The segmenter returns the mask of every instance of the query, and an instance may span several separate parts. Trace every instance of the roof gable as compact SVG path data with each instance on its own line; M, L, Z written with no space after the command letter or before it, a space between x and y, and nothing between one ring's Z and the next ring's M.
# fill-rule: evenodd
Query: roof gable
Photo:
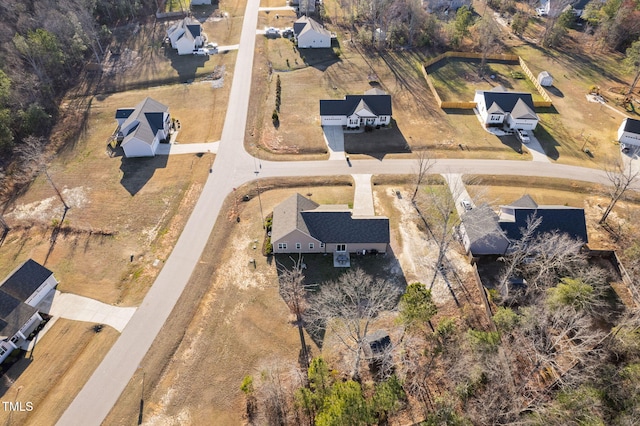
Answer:
M515 207L534 208L534 209L538 207L538 205L529 194L526 194L522 196L522 197L515 201L510 204L509 207Z
M489 91L479 91L482 95L486 105L492 106L494 103L502 109L506 113L511 113L519 100L521 100L528 109L535 114L535 108L533 103L533 99L530 93L509 92L503 91L498 92L498 91L491 90ZM520 106L520 110L524 107Z
M357 111L359 106L364 107L376 116L392 116L392 104L390 95L348 95L342 100L320 100L320 115L339 115L350 116Z
M313 31L319 34L331 37L331 33L327 30L319 23L311 18L303 15L299 19L294 22L294 34L298 37L306 32Z
M496 102L495 102L488 108L487 109L487 113L492 114L504 114L504 112Z
M122 143L124 145L134 137L152 146L152 144L159 129L164 129L164 114L168 113L169 108L154 99L147 97L135 107L133 111L120 127L129 129Z
M273 213L272 238L272 242L278 241L295 230L299 230L310 236L309 231L300 214L302 211L315 209L320 205L306 198L299 194L295 194L285 200L274 208Z
M538 118L535 112L524 102L522 98L518 99L511 112L511 116L517 119L536 119Z

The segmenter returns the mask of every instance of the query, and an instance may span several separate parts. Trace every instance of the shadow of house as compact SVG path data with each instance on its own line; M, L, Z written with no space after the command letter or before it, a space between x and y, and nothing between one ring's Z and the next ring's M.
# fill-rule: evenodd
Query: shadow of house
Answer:
M177 71L179 81L186 83L190 83L194 81L197 76L198 68L204 68L206 62L209 61L209 56L205 55L178 55L176 51L169 46L165 46L165 55L170 61L172 67Z
M304 63L309 66L317 69L320 71L324 71L333 65L342 61L336 54L333 49L302 49L297 51Z
M344 138L344 148L346 153L353 154L361 154L368 155L376 159L381 160L388 154L399 153L410 153L412 150L401 130L397 125L396 121L392 119L389 127L367 131L363 133L345 133Z
M154 157L145 157L133 158L121 157L121 164L120 169L123 173L120 183L132 196L136 195L146 184L152 177L157 169L165 168L168 161L168 156L164 155L159 155Z
M553 160L557 160L560 155L557 148L560 144L547 130L544 125L541 125L536 128L535 135L543 149L547 157Z

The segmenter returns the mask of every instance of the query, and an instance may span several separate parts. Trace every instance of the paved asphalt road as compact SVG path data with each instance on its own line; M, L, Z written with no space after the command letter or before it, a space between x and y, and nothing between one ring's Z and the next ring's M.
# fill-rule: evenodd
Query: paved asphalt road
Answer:
M217 156L210 176L180 238L152 287L124 330L104 359L56 424L64 426L83 426L100 425L119 397L153 342L182 292L191 275L212 230L226 196L236 187L255 178L256 162L244 149L244 135L246 124L257 24L259 0L248 0L227 113ZM435 161L432 173L458 173L531 175L572 179L591 182L605 182L605 174L601 171L570 166L528 162L488 160L452 160ZM350 166L344 161L282 162L260 161L259 177L359 174L404 174L412 172L416 162L411 160L356 160Z

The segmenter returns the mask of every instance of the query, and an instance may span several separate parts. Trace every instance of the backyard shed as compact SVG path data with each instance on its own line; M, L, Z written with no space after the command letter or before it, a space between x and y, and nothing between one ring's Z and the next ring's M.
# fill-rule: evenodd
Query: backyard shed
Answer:
M538 81L541 86L548 87L553 85L553 77L547 71L543 71L541 72L540 72L537 78Z

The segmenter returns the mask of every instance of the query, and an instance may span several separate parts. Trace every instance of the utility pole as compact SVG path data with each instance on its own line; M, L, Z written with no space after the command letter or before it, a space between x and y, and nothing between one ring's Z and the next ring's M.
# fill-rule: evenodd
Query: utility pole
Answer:
M258 177L259 172L257 169L254 173L256 174L256 184L258 192L258 196L260 209L261 217L262 228L265 229L265 221L264 217L263 212L261 201L260 189Z

